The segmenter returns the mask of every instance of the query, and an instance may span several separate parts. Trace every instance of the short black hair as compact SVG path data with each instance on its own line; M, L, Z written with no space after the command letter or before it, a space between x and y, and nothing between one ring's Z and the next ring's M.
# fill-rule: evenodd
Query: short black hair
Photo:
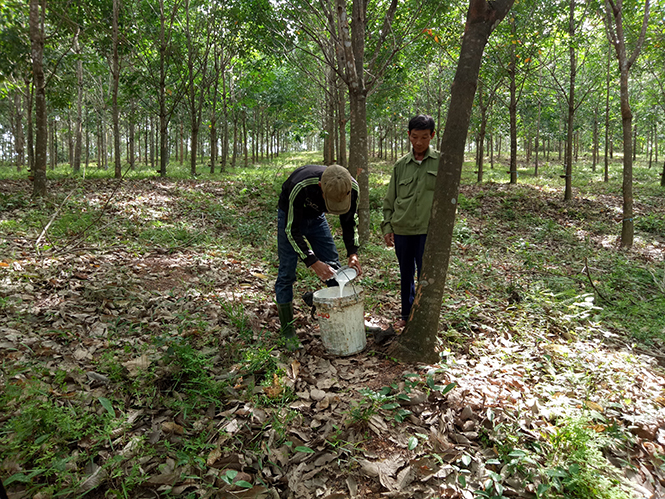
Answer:
M434 133L435 127L435 123L433 118L428 115L420 114L410 119L408 126L408 131L417 130L429 130Z

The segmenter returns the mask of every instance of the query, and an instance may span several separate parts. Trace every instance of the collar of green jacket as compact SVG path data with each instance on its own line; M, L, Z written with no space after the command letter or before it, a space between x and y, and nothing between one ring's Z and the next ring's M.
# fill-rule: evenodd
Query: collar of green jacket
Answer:
M433 148L434 147L429 146L425 153L422 161L420 162L424 161L430 157L434 159L439 159L439 152ZM415 159L415 157L414 153L412 148L409 153L410 158L408 159L417 163L419 161Z

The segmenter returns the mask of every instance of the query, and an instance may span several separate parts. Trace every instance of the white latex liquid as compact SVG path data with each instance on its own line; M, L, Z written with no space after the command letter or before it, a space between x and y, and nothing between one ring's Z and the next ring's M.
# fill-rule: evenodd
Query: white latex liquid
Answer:
M352 268L344 268L337 272L335 279L339 285L339 296L342 297L344 292L344 288L347 283L351 280L355 278L357 274L356 270Z
M343 295L344 288L347 282L349 282L345 275L342 275L337 277L337 281L339 285L339 296L342 297Z

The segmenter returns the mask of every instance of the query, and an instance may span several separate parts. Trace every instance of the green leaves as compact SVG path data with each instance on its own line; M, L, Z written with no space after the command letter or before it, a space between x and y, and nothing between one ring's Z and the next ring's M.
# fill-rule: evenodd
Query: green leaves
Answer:
M100 403L112 417L115 417L115 412L113 408L112 404L109 399L102 397L98 397L98 400Z
M219 478L229 485L234 485L240 487L249 489L253 487L252 484L244 480L240 480L234 481L237 476L239 472L236 470L230 469L225 471L227 472Z
M297 452L300 452L308 454L311 454L315 452L314 450L306 446L298 446L293 449Z
M417 446L419 442L418 438L415 436L411 436L408 441L408 445L407 446L409 450L414 450Z

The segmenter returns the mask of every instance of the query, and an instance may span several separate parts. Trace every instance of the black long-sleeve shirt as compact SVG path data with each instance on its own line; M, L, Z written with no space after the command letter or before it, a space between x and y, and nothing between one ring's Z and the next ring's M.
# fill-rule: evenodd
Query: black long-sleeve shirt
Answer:
M286 215L286 234L293 247L300 257L308 267L315 263L318 259L308 245L300 230L302 219L315 219L326 211L326 205L319 182L326 166L320 165L306 165L295 170L283 184L278 206ZM355 217L359 192L358 185L354 178L352 185L351 206L348 212L340 216L344 244L349 256L357 253L359 245Z

